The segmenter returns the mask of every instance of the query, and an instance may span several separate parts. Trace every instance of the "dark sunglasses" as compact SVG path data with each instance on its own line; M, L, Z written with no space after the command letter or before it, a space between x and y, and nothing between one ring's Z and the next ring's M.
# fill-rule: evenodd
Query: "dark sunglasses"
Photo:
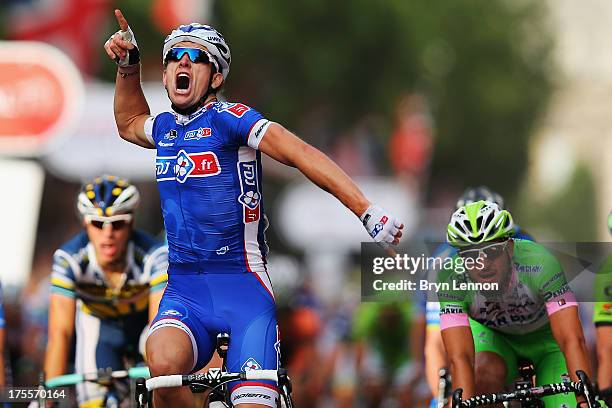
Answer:
M125 214L127 215L120 215L112 217L100 217L90 216L85 219L89 224L98 229L103 229L106 225L110 225L113 230L119 230L124 228L130 223L132 219L131 215Z
M114 221L110 222L106 221L105 222L101 221L91 221L90 224L96 228L98 229L102 229L104 228L106 224L110 224L113 230L119 230L124 228L128 223L127 221L119 220L118 221Z
M196 63L211 63L217 67L216 61L212 55L207 51L202 49L195 48L181 47L170 48L165 57L166 64L169 61L180 61L183 56L187 54L191 62Z
M490 261L495 259L501 255L505 250L508 244L508 240L505 241L491 244L487 246L475 249L470 249L459 251L459 255L463 258L470 258L475 260L483 257Z

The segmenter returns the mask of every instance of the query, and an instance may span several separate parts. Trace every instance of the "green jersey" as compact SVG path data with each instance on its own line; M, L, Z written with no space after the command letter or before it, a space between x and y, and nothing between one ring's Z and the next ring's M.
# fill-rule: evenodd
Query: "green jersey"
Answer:
M595 294L595 298L594 315L593 320L596 326L612 325L612 254L602 266L597 275L594 286Z
M353 317L352 338L357 341L365 341L379 353L387 370L393 371L410 359L409 346L410 342L409 335L413 309L411 303L381 302L367 302L359 305Z
M478 290L473 283L469 284L467 274L458 274L453 270L443 270L439 275L439 282L447 284L440 287L438 295L441 304L440 317L441 329L458 326L469 326L468 317L491 329L508 334L522 334L534 332L548 324L548 316L560 310L577 304L558 260L544 247L536 242L514 239L514 245L511 274L506 288L501 288L497 291Z

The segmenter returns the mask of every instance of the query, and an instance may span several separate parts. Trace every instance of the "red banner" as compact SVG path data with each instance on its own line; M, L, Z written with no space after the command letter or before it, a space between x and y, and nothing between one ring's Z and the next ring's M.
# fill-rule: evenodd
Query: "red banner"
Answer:
M0 154L21 155L36 155L41 153L53 139L67 133L77 117L78 107L82 105L84 91L80 75L70 60L58 50L46 44L31 42L0 42L0 109Z

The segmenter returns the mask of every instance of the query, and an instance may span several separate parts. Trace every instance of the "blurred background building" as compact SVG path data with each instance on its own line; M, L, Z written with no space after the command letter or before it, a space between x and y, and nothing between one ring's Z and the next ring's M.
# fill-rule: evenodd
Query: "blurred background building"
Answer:
M136 34L141 51L145 93L154 113L170 108L161 81L161 47L164 36L177 24L195 21L212 24L222 32L232 48L232 66L223 97L250 105L332 156L375 199L404 218L408 236L444 239L444 224L458 195L465 187L485 184L504 195L517 221L543 241L607 241L606 217L612 201L612 56L608 49L612 3L605 1L478 0L470 2L388 1L375 6L367 0L290 2L278 0L235 0L231 2L194 0L5 0L0 7L0 199L3 256L0 262L0 278L7 292L9 341L16 384L27 384L37 379L46 327L46 287L53 250L80 228L73 204L81 181L103 173L119 174L138 184L144 196L136 225L161 236L163 229L153 172L155 151L138 148L118 139L112 111L115 67L104 54L103 43L117 28L112 9L120 7ZM369 239L357 221L329 196L309 186L299 173L269 160L264 163L267 212L269 217L270 269L280 304L279 316L285 336L286 362L296 373L298 392L321 391L321 400L305 397L302 404L352 406L351 395L362 375L353 315L359 301L358 243ZM413 396L397 395L392 398L421 398L423 393L415 381ZM402 313L385 311L384 318L395 322ZM308 374L323 366L327 375L316 378ZM418 367L422 358L417 352L407 357ZM414 322L421 312L413 309Z

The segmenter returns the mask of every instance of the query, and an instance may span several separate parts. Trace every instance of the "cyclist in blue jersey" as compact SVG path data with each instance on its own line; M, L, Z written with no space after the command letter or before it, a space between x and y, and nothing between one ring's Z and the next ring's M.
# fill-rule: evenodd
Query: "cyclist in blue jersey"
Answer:
M46 378L52 378L66 373L74 333L76 340L74 368L77 373L88 373L108 368L116 370L125 368L124 359L128 357L137 362L140 358L139 342L150 320L155 316L167 278L167 247L145 232L133 228L134 213L139 201L139 193L135 186L120 178L113 176L101 176L83 186L77 198L77 208L82 218L84 229L55 251L51 279L51 293L49 311L49 332L44 368ZM77 398L80 406L89 407L101 406L106 394L106 388L91 383L77 385Z
M438 395L439 372L441 368L448 367L447 357L440 330L439 317L440 308L439 301L426 301L426 323L425 346L425 362L427 379L431 391L434 396ZM504 208L504 200L501 195L486 186L467 187L464 192L455 205L455 209L459 209L465 205L482 200L495 203L501 208ZM447 242L443 242L433 251L432 256L436 258L450 258L456 254L457 250ZM518 225L515 224L513 238L522 239L533 241L533 238ZM431 406L435 406L435 401L433 401ZM435 279L435 276L430 278Z
M275 369L278 365L279 338L273 293L266 269L267 246L264 235L267 225L262 194L261 152L284 164L295 167L318 186L334 195L359 218L372 238L384 246L399 243L403 226L395 217L380 207L369 202L352 180L324 154L307 144L280 125L266 119L254 109L241 103L219 102L217 93L227 79L231 60L230 50L223 36L212 27L195 23L178 27L165 39L163 47L163 82L173 109L152 117L140 84L139 52L133 33L119 10L115 13L121 29L105 43L106 53L119 64L116 80L114 107L116 122L121 138L141 146L157 149L156 172L169 248L169 282L147 342L147 356L152 375L187 373L201 369L211 357L217 332L230 332L231 340L227 361L229 371ZM230 387L232 404L239 406L276 406L278 395L277 385L270 382L239 382ZM190 406L193 397L187 389L168 389L153 394L156 406Z

